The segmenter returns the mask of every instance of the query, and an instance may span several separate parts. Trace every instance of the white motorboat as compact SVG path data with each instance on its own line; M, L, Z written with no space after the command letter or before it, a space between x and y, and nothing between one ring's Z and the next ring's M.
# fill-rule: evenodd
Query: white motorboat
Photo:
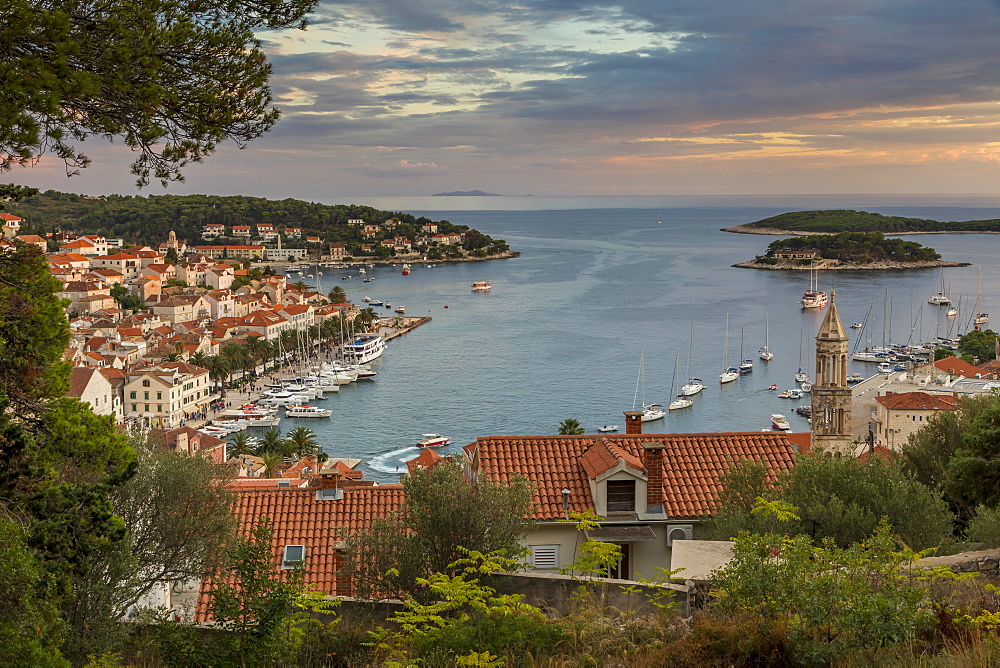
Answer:
M332 415L332 410L306 405L286 405L285 418L328 418Z
M862 382L864 378L862 374L856 373L852 373L847 376L847 382L850 384L854 384Z
M863 324L859 322L853 322L850 327L853 329L859 329L863 327Z
M288 392L276 392L269 396L261 396L259 403L270 406L283 406L303 404L307 402L311 397L304 394L295 394Z
M419 440L416 444L417 447L434 447L446 445L450 443L450 438L434 433L430 433L428 434L423 434L423 438Z
M394 309L395 312L401 314L405 314L405 307L402 305L398 306Z
M772 414L771 417L772 428L776 430L782 431L786 431L790 429L790 425L787 419L784 415L780 414Z
M484 292L491 291L491 283L488 279L483 281L477 281L472 284L472 292Z
M600 433L604 433L615 432L620 429L619 425L605 425L598 428L597 431Z
M958 309L954 307L949 307L946 313L947 318L948 317L953 317L957 316L958 312Z
M807 381L802 382L800 388L803 393L810 393L813 386L811 382L807 380Z
M355 364L364 364L378 358L384 353L386 346L382 338L373 334L363 334L355 338L351 343L343 345L342 349L345 360Z

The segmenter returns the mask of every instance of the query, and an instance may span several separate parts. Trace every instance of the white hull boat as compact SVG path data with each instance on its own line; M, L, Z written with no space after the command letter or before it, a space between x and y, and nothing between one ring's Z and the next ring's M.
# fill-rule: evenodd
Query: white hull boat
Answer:
M429 434L423 434L423 438L419 440L416 444L417 447L434 447L446 445L450 443L450 438L434 433Z
M384 353L386 346L382 338L373 334L365 334L357 337L350 343L344 345L342 349L345 360L354 364L364 364L378 358Z
M691 378L686 384L682 385L680 389L683 396L692 396L696 395L705 389L706 387L700 378Z
M666 416L666 412L660 404L651 404L643 407L643 410L641 418L641 422L648 422L658 420L663 418Z
M600 433L606 433L615 432L620 429L619 425L605 425L596 429Z
M286 407L285 418L328 418L332 415L332 410L305 405L290 405Z
M787 419L784 415L780 414L772 414L771 417L772 428L776 430L783 431L787 431L790 429L790 425Z
M677 410L689 407L694 404L692 399L681 396L671 402L668 406L668 410Z

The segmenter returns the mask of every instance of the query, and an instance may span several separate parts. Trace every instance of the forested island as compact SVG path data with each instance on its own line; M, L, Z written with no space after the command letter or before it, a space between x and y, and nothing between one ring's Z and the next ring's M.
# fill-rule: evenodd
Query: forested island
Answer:
M780 239L770 243L765 253L748 262L738 263L735 267L768 269L801 270L810 268L852 270L923 268L949 266L967 266L968 263L942 261L938 251L913 241L888 238L881 232L842 232L834 234L823 234L800 236Z
M206 225L220 224L231 230L232 226L270 224L279 230L289 227L301 229L300 239L282 238L283 248L306 247L306 236L318 237L322 244L343 243L354 252L361 244L373 242L363 236L363 225L348 223L354 221L383 226L391 222L391 233L412 240L429 236L422 226L433 223L435 234L461 234L464 240L461 246L432 246L427 255L439 260L509 256L513 254L504 240L496 240L469 227L445 220L437 221L403 212L386 212L367 206L351 204L329 205L292 199L276 200L248 196L178 195L111 195L96 197L49 190L26 197L21 202L6 202L4 211L24 218L21 233L42 235L63 231L72 231L78 234L96 234L123 239L127 245L157 245L173 230L177 238L190 244L201 243ZM379 246L376 238L372 254L389 253L389 249ZM246 243L246 240L230 239L228 243ZM214 243L226 243L226 237L221 237Z
M834 234L842 232L880 232L886 234L949 233L963 232L970 233L1000 233L1000 219L968 221L945 222L926 219L891 216L855 210L816 210L785 213L758 221L722 229L728 232L771 235L780 234Z

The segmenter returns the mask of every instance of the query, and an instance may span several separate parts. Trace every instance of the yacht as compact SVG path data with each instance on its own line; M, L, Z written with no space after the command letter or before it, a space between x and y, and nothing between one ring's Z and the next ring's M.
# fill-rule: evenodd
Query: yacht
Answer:
M790 425L787 419L784 415L780 414L772 414L771 417L772 429L782 431L787 431L790 429Z
M423 434L423 438L419 440L416 444L417 447L435 447L450 444L450 438L434 433L430 433L428 434Z
M739 376L739 370L735 367L728 367L725 371L720 374L720 383L727 383L735 381Z
M668 405L668 410L676 410L685 408L689 407L693 404L693 400L682 395L680 395Z
M706 388L702 380L698 378L691 378L687 383L681 386L680 390L682 395L687 396L692 396L697 394Z
M952 301L950 298L940 291L937 291L932 297L928 299L928 303L935 305L951 305Z
M810 268L810 287L803 295L800 302L803 308L822 308L828 306L829 302L829 297L827 293L819 290L817 273L815 268Z
M989 315L986 313L979 313L974 319L974 324L983 324L988 323L989 319Z
M491 290L491 283L488 279L484 281L477 281L472 284L472 291L477 292L485 292Z
M333 412L329 409L325 409L306 405L286 405L285 418L329 418Z
M744 374L749 373L753 371L753 360L748 358L743 360L740 364L738 368L738 374Z
M373 334L364 334L356 337L351 343L343 345L343 354L345 359L352 363L359 364L364 364L378 358L384 353L386 346L382 338Z
M666 414L666 412L661 405L657 404L644 405L641 417L641 422L648 422L658 420L664 418Z
M401 314L405 314L405 307L402 305L398 306L394 309L395 312Z

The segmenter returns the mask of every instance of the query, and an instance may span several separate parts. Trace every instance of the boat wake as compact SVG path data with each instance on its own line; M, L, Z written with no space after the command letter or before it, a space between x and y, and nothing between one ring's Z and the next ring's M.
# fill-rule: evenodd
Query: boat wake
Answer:
M383 473L394 473L406 470L405 465L406 461L413 458L413 453L420 449L415 446L408 446L372 458L368 463L369 467L374 470Z

